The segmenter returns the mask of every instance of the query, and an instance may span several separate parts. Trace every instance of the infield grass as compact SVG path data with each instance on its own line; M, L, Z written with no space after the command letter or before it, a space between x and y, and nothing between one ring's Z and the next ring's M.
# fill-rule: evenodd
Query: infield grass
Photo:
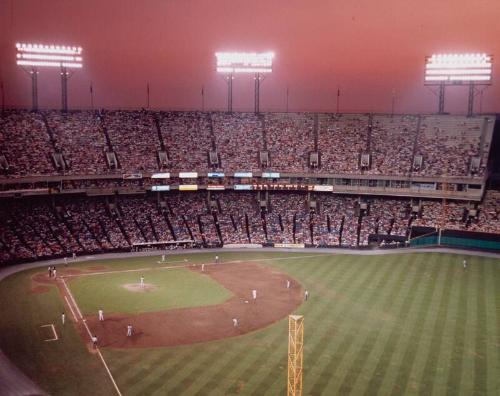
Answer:
M310 299L294 313L305 315L304 395L500 395L500 260L482 257L468 257L469 268L463 270L461 254L420 253L374 256L305 254L300 260L298 253L219 253L222 260L238 260L280 258L261 262L289 274L310 291ZM286 395L287 320L283 320L273 325L243 336L196 345L178 347L122 350L103 348L102 352L121 390L124 395ZM27 273L19 273L0 284L0 307L4 313L0 326L0 347L24 370L54 395L81 394L78 384L82 383L96 395L112 395L108 380L95 364L96 358L87 352L72 328L65 328L65 344L49 347L33 337L35 324L57 320L62 304L54 290L49 293L30 295L25 292ZM95 262L113 269L139 268L145 264L136 258L134 265L126 259ZM186 256L191 262L208 262L214 254L204 253ZM51 370L52 366L64 369L71 353L79 360L68 365L67 371ZM79 378L70 379L80 369Z
M144 312L151 312L169 309L213 305L221 303L230 298L233 294L211 278L184 268L176 268L172 269L159 269L137 272L121 272L84 276L73 278L68 284L83 314L97 314L98 309L102 308L107 313L127 313L134 314ZM144 291L131 291L123 287L128 284L139 284L141 275L145 277L145 283L152 286L152 290Z

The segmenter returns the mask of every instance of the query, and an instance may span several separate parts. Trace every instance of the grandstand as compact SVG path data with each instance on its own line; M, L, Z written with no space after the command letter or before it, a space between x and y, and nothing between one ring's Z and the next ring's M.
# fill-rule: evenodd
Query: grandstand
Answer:
M147 247L225 246L235 244L299 244L310 246L354 248L406 243L412 234L412 228L432 230L442 229L494 233L500 233L500 224L495 213L497 203L495 191L486 192L487 168L495 123L495 116L408 115L287 113L244 113L117 111L26 112L20 109L3 112L0 134L3 176L0 181L3 204L0 240L2 263L88 253L134 250ZM267 153L267 162L263 162L262 151ZM318 163L310 161L315 152Z

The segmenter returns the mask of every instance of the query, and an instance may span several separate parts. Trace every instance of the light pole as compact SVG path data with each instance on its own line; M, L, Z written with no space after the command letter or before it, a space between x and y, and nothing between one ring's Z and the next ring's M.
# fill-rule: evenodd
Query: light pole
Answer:
M52 68L56 67L60 69L61 81L61 105L63 113L68 110L68 96L67 89L68 79L72 76L67 69L75 69L82 68L82 47L51 45L36 44L16 43L17 55L17 65L21 66L30 75L32 87L32 110L38 111L38 80L39 68Z
M233 84L234 74L238 73L254 73L254 109L255 113L260 113L260 85L264 78L264 74L272 73L272 64L274 56L274 52L255 53L257 52L217 52L215 55L217 59L217 72L224 74L228 89L227 94L228 112L231 113L233 109Z

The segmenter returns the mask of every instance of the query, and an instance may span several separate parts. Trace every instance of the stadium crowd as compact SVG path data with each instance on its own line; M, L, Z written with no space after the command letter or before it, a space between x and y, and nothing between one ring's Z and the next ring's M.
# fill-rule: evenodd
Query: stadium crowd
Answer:
M272 170L284 172L317 172L355 174L439 176L470 176L472 158L479 158L479 168L471 172L475 176L483 176L488 156L492 130L487 117L435 116L392 116L360 114L265 113L257 115L251 113L118 111L73 111L66 113L47 111L36 113L19 110L10 110L3 113L0 126L0 154L4 155L9 165L4 172L8 177L56 174L85 175L113 173L155 172L160 170L181 171L199 171L222 170L227 172L263 170ZM319 155L319 167L310 167L309 155L315 152ZM269 164L261 164L259 154L265 150L269 156ZM361 166L362 153L370 156L369 166ZM423 156L422 166L415 167L413 161L416 155ZM57 153L62 155L64 165L56 163L52 156ZM159 152L166 153L166 161L160 160ZM209 158L211 152L217 154L217 160ZM116 164L107 157L110 153L116 160Z
M363 247L370 243L369 237L391 237L405 241L412 226L428 227L500 233L500 193L489 192L483 203L473 207L468 203L410 199L364 198L329 194L289 192L271 192L266 195L247 192L214 193L202 192L174 192L165 194L127 195L96 197L81 196L48 198L5 199L0 214L0 257L2 262L59 256L115 250L129 250L142 244L159 243L173 247L187 243L202 247L254 243L262 244L269 243L303 244L317 246ZM467 215L471 209L478 210L474 216Z

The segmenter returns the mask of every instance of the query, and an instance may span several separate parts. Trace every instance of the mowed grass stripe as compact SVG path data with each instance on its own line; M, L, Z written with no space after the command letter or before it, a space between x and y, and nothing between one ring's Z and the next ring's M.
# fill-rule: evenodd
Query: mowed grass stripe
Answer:
M376 371L377 367L381 362L382 358L387 351L387 340L395 326L399 326L399 319L405 299L408 294L415 279L419 267L416 263L417 257L415 256L411 258L411 263L397 263L396 267L402 271L402 278L401 285L398 285L399 292L395 296L393 301L388 303L388 319L380 327L381 334L375 342L373 349L370 354L366 357L365 368L360 375L363 380L358 380L355 385L352 392L354 394L364 394L370 387L370 381L378 375ZM379 373L383 376L384 373Z
M383 300L388 292L398 280L397 271L395 271L394 260L375 260L371 257L370 262L378 268L378 276L372 278L372 281L367 287L371 292L364 295L363 299L358 303L354 303L351 307L346 316L349 322L353 322L353 326L342 325L343 319L339 320L341 330L332 339L328 346L333 352L328 362L329 366L329 372L322 371L323 379L322 390L319 386L317 381L313 386L312 394L319 392L327 394L338 394L350 391L345 386L353 379L345 378L349 373L349 367L353 367L353 363L357 351L362 343L361 340L367 337L374 330L370 324L374 321L378 323L379 319L376 313L381 310L376 307L383 303ZM356 338L360 339L360 343L353 342ZM345 389L339 390L343 383ZM307 373L307 379L311 377L310 373ZM353 293L360 293L356 290L352 290ZM377 295L382 289L384 292ZM336 360L333 366L332 360ZM382 268L386 266L385 270Z
M232 348L229 353L225 351L223 355L218 357L216 363L206 368L206 371L202 377L196 379L187 394L198 396L202 396L210 394L212 390L217 389L217 392L219 392L220 383L230 375L229 371L239 364L242 364L242 358L245 353L245 349L241 349L234 341L232 344L236 346L236 348ZM278 337L275 337L272 342L269 349L261 348L261 355L269 354L270 350L274 351L279 347L280 341Z
M318 331L327 331L326 321L321 320L325 313L334 308L326 302L327 300L313 296L310 301L302 306L302 310L305 317L305 336L308 340L312 340L318 336ZM280 370L280 365L286 367L286 353L283 358L276 362L272 371L259 373L261 380L251 392L252 395L273 394L278 390L284 389L286 378L284 370ZM362 282L369 279L371 273L367 272L364 276L359 276L355 263L349 257L348 260L344 265L348 266L350 277L347 279L352 279L352 282L345 282L345 286L353 285L354 288L357 285L362 285ZM308 359L308 351L305 349L305 358L304 365L306 371L309 366ZM349 301L343 301L339 305L349 304ZM273 371L281 374L280 375L272 374ZM322 277L315 280L318 282L322 280ZM309 348L309 343L306 343L306 349ZM321 314L315 314L316 311Z
M352 283L347 286L347 290L340 290L345 296L335 310L335 323L337 331L329 340L327 344L323 345L323 353L330 351L332 355L323 367L319 369L319 374L313 377L308 373L308 382L305 384L307 392L314 394L321 394L328 388L329 384L332 380L341 380L334 374L341 364L342 360L350 345L351 332L355 331L349 324L357 328L357 321L350 321L345 319L353 315L354 308L358 304L363 307L365 302L372 298L374 292L377 288L370 290L369 284L379 285L383 283L387 278L392 270L392 264L387 261L383 264L379 260L367 261L352 266L354 272L354 276L360 277L361 282ZM364 266L364 270L368 265L370 270L365 270L362 278L359 274L359 267ZM311 367L312 372L317 370ZM312 382L314 377L316 377L314 382ZM306 365L305 370L309 369ZM328 305L327 301L323 302Z
M196 354L193 348L178 347L176 348L163 348L155 350L151 349L144 353L137 354L141 362L147 362L146 373L141 377L137 377L133 375L134 367L128 366L130 372L124 373L123 377L126 384L127 394L148 394L152 392L156 389L161 389L173 379L177 374Z
M315 324L320 324L324 325L326 329L331 320L331 316L327 315L333 308L323 301L326 291L314 291L314 295L308 303L303 305L299 311L305 315L305 332L307 339L322 338L315 334L319 328ZM327 263L326 267L329 271L317 273L314 281L317 282L321 280L331 280L335 279L336 285L339 287L349 284L355 280L357 276L356 271L350 265L341 265L333 266ZM281 389L286 382L286 374L284 370L278 370L275 377L274 387ZM286 342L282 343L284 347L282 361L286 368L287 350L287 336L288 330L286 326L280 338ZM307 356L310 343L306 343L306 348L305 353ZM255 376L254 386L259 377L258 373ZM280 384L276 385L276 381L280 381ZM266 372L267 375L271 374Z
M222 388L227 388L233 386L237 388L238 386L236 379L242 381L241 377L234 375L233 370L242 371L248 367L252 359L256 359L255 364L259 367L265 367L267 363L268 358L271 353L277 353L281 346L283 348L283 334L285 334L285 321L280 321L279 323L265 329L243 336L234 338L229 341L237 348L234 355L231 359L217 360L213 366L208 369L207 375L194 383L188 394L197 395L210 395L212 390L216 390L216 394L227 394L226 392L222 392Z
M423 288L421 296L414 301L415 312L414 321L410 326L411 332L406 340L406 346L399 371L392 389L392 395L397 395L408 392L414 392L418 386L416 378L412 375L414 362L420 347L420 342L424 333L424 329L427 323L431 306L433 300L436 287L436 280L442 267L437 263L433 263L424 265L428 268L430 267L430 276L425 275L421 280ZM411 375L414 381L410 382Z
M491 288L494 292L493 297L494 295L493 301L495 308L493 311L496 316L496 332L493 332L496 336L493 343L496 353L497 359L494 360L497 362L496 370L492 372L500 372L500 294L498 286L500 283L500 271L497 270L500 266L500 261L497 260L491 267L493 274L491 278L493 283ZM494 378L494 384L493 389L498 391L500 388L500 379L496 375L491 377Z
M418 316L422 302L425 299L428 288L427 275L429 268L432 268L429 262L418 263L419 268L416 277L416 284L414 284L411 291L412 297L411 301L407 307L408 312L399 323L398 330L400 334L395 345L395 351L390 360L386 363L392 366L392 370L386 375L381 387L381 393L388 394L396 393L405 389L400 386L405 385L403 373L407 370L405 353L411 338L412 334L414 328L420 320Z
M454 345L454 337L455 327L459 314L460 292L461 272L457 270L457 256L447 256L443 258L442 265L451 266L453 270L453 279L451 283L451 288L449 301L447 309L446 321L443 325L443 336L441 340L441 351L438 357L436 374L434 378L433 390L433 394L445 395L448 391L448 378L451 367L450 362L452 358ZM450 260L450 257L455 257L454 261Z
M284 340L282 356L269 355L268 359L272 365L269 370L259 369L256 373L249 387L249 394L255 395L268 394L274 394L283 390L286 384L287 344L287 339L288 329L285 328L282 335L282 340ZM321 325L326 325L326 321L323 320L324 316L331 310L331 306L324 304L323 297L326 291L313 292L314 293L309 301L301 306L298 313L304 314L305 320L304 329L307 338L311 339L315 338L315 333ZM329 271L317 273L315 279L311 279L316 285L324 280L328 272L331 273L334 266L328 263L325 267ZM344 284L349 284L351 280L356 280L356 271L350 266L346 265L348 272L351 276L345 280ZM308 365L307 360L303 364ZM307 357L307 351L305 350L305 354Z
M420 305L420 301L425 294L426 287L424 282L425 276L428 270L428 263L424 262L418 262L412 265L417 267L417 270L413 276L412 282L410 286L409 292L406 296L405 302L396 318L392 329L395 333L395 338L386 339L386 343L384 347L384 354L386 347L395 348L391 354L389 359L383 363L393 368L385 373L380 386L382 394L390 394L395 385L400 371L404 365L404 354L407 343L413 329L416 313Z
M150 375L154 367L162 367L165 372L165 367L166 359L165 361L166 354L160 353L156 353L148 359L144 364L142 360L136 363L139 367L136 366L129 376L125 377L122 387L127 395L136 395L145 394L144 385L148 383L153 383L152 379ZM166 380L167 376L162 378ZM155 389L156 387L158 384L155 384Z
M380 324L375 326L358 351L346 377L344 379L344 383L349 377L351 389L350 390L352 394L363 394L369 385L368 381L371 377L381 354L383 350L383 346L389 331L395 320L394 312L397 307L397 303L402 300L401 296L408 288L406 287L411 281L415 267L414 262L416 257L412 257L408 265L397 262L393 263L394 270L397 274L397 278L394 285L387 295L380 313L382 319ZM341 389L349 385L349 381L346 385L342 384Z
M231 368L226 373L219 371L214 379L218 378L218 386L211 389L207 394L220 394L227 395L238 394L249 390L248 385L249 381L255 374L259 368L265 367L270 353L284 355L286 360L286 345L283 343L284 335L288 329L284 320L280 324L273 326L272 331L264 330L262 332L267 332L271 340L258 348L254 347L251 342L247 343L245 348L241 349L240 354L241 360ZM203 388L200 388L197 394L203 395Z
M474 264L474 269L476 269L476 283L474 286L477 292L476 297L476 322L475 347L474 370L473 392L476 394L485 394L487 390L488 364L487 359L487 345L488 331L487 324L486 301L486 297L487 289L485 279L485 264L483 259L478 263Z
M333 353L324 346L328 344L328 340L335 336L336 329L338 328L337 317L339 307L343 305L342 300L329 305L328 300L323 300L323 298L328 297L325 292L318 295L322 299L315 300L314 304L308 306L307 316L305 326L308 341L305 345L305 355L311 357L307 360L307 364L313 371L318 360L322 359L324 354ZM347 285L352 284L358 277L361 282L362 279L357 272L352 266L342 265L342 269L340 273L333 277L329 275L328 281L334 280L335 289L342 290ZM313 375L312 371L309 375ZM341 293L337 291L336 294Z
M467 269L460 268L459 274L461 272L463 277L468 277L465 291L467 302L467 308L464 327L464 337L462 361L462 372L461 383L457 384L457 391L464 395L469 395L473 393L475 370L474 371L476 333L478 330L477 313L476 309L479 290L477 290L478 265L471 264L470 259Z
M224 394L235 394L239 392L243 389L247 390L248 386L248 380L253 377L260 367L264 367L269 357L269 351L278 352L276 349L270 348L275 345L277 347L282 346L283 358L286 364L286 342L283 346L283 341L287 335L287 320L284 320L284 326L279 326L280 332L273 328L274 338L268 348L264 350L259 354L254 356L250 353L246 353L245 359L242 359L241 363L236 366L226 374L223 382L226 382L227 377L239 378L239 382L234 381L226 386L219 387L217 392ZM326 279L323 277L328 276L328 279L334 278L340 280L347 270L346 266L337 266L327 263L323 263L317 266L313 273L315 279ZM309 283L311 277L307 277ZM319 296L319 292L313 292ZM309 313L308 319L312 316ZM322 267L323 271L319 272Z
M213 361L217 361L218 358L223 346L216 342L191 347L182 347L185 348L190 348L193 353L188 356L183 358L177 356L177 348L168 348L174 363L168 370L161 370L161 368L155 370L154 375L157 379L156 381L159 382L163 379L163 383L161 386L150 384L144 388L144 394L152 393L155 389L162 394L169 394L168 389L178 386L179 382L174 379L190 361L196 364L200 362L193 361L202 359L204 364L208 361L204 360L205 355L211 356ZM186 382L186 391L181 394L188 394L192 389L198 378L191 378L191 384ZM213 362L208 362L208 367L211 367ZM189 378L189 373L188 373L185 378ZM206 375L203 371L202 376Z
M439 315L441 302L445 291L441 284L447 281L448 271L448 266L442 265L439 261L435 261L428 264L428 268L432 268L433 272L425 275L433 282L435 287L432 295L426 303L426 319L421 328L418 348L414 352L413 363L405 392L412 393L420 392L422 387L421 380L425 365L431 352L432 336L437 321L443 320ZM434 270L438 271L436 274Z
M387 374L392 372L391 366L394 367L393 358L397 350L398 342L402 334L402 328L409 314L422 275L425 271L425 263L418 259L417 262L409 267L415 272L410 272L408 278L411 282L403 299L395 320L389 333L386 337L386 341L382 353L370 379L369 384L365 392L365 395L377 394L382 387L386 379Z
M462 380L465 339L465 334L468 316L468 298L467 294L469 281L470 277L469 274L462 271L462 272L459 276L459 294L456 309L455 320L452 327L454 330L452 352L449 364L449 370L447 378L447 395L457 395ZM469 372L466 376L470 376Z
M185 394L196 380L207 374L207 370L212 367L221 364L222 358L220 357L227 356L231 357L233 355L235 346L231 343L227 342L217 342L217 348L210 353L205 353L199 348L199 357L195 357L191 362L186 362L186 365L177 374L172 380L172 382L166 385L164 394L175 395Z
M500 282L499 270L500 264L499 260L488 259L488 262L485 267L486 298L487 328L487 346L486 350L487 356L487 392L493 394L500 393L500 376L497 374L500 373L500 292L499 288Z
M396 264L394 260L386 261L387 266L387 270L383 273L381 278L372 287L372 292L366 296L367 300L364 305L366 311L360 320L356 321L356 326L350 330L341 347L347 351L340 363L338 377L342 379L333 386L329 388L336 393L342 394L346 394L350 393L359 377L363 362L359 355L363 355L366 357L370 352L366 350L373 347L375 328L380 325L376 312L381 312L387 301L391 296L391 292L395 290L399 278Z
M331 285L338 290L326 289L322 292L318 292L319 298L315 299L312 304L306 304L308 309L305 316L305 368L309 382L322 373L315 369L322 366L317 364L318 360L325 362L329 362L332 357L334 350L331 346L340 326L338 320L339 312L342 312L341 308L350 304L350 300L348 296L344 295L346 288L352 287L356 287L357 282L361 285L365 279L361 277L354 263L349 263L342 265L342 272L337 275L331 274L327 277L322 276L319 280L324 287ZM340 295L344 296L331 305L332 298ZM286 382L286 374L282 379Z

